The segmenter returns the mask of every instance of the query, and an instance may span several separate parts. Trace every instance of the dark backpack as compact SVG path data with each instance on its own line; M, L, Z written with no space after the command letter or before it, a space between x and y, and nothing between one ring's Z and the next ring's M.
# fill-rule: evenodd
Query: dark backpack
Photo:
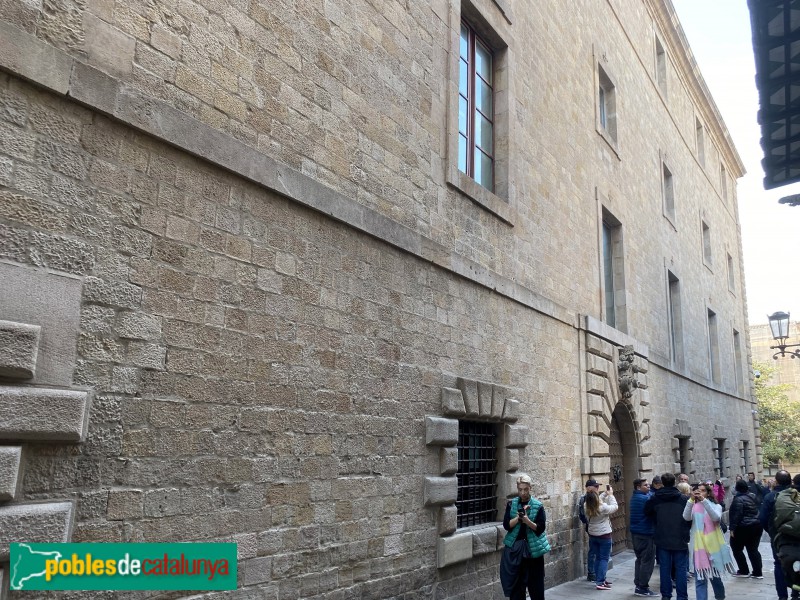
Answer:
M784 537L795 538L800 543L800 494L797 489L789 488L778 493L776 497L774 518L773 522L775 527L776 537L776 541L779 545L781 543L777 540Z

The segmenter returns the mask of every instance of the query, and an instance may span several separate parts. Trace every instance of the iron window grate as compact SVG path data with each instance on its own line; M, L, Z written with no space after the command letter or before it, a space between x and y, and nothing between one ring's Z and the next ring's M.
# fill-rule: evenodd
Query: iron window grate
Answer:
M497 513L496 431L493 424L467 421L459 421L458 459L458 492L456 504L457 510L457 527L465 527L495 521Z

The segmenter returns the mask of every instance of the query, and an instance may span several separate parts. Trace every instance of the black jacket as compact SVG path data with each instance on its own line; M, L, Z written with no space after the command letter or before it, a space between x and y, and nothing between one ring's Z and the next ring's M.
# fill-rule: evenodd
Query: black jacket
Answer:
M770 493L765 496L759 510L759 520L764 530L768 532L770 539L774 538L775 530L773 520L775 509L776 497L779 492L790 487L791 486L776 485Z
M656 547L667 550L686 550L690 537L690 529L691 523L683 518L683 511L686 505L687 497L681 494L676 487L664 487L655 491L652 497L645 503L644 510L645 515L651 518L655 524L655 532L653 537Z
M760 525L758 517L759 510L757 502L753 495L748 492L738 492L734 497L731 504L729 515L729 526L731 531L735 531L737 527Z

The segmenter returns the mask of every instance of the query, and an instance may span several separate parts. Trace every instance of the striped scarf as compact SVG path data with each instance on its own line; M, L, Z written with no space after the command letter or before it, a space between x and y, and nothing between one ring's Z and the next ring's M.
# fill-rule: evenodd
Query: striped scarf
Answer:
M720 577L724 571L734 572L734 565L729 547L726 543L719 525L710 518L702 503L697 502L692 506L693 558L696 576L700 579Z

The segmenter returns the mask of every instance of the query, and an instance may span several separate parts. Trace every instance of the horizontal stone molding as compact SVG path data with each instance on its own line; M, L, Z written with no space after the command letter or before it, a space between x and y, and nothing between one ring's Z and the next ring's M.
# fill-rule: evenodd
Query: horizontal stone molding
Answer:
M268 189L473 282L520 304L572 327L576 324L576 313L499 273L469 259L312 178L275 160L232 136L197 120L164 101L133 88L124 80L102 72L4 21L0 21L0 68L57 94L69 97L81 104Z
M20 481L22 448L19 446L0 446L0 502L6 502L12 500L16 497Z
M55 503L44 503L13 505L0 507L0 561L9 561L9 544L13 542L54 543L65 543L70 541L74 522L74 504L70 502L59 502Z
M0 320L0 377L15 379L32 379L35 374L41 330L40 326L36 325Z
M600 339L608 341L612 344L619 347L623 347L627 345L633 346L635 354L647 359L649 355L649 350L648 346L628 335L612 327L589 315L583 315L583 325L586 331Z
M88 426L90 403L90 395L84 391L62 390L20 386L0 386L0 440L26 440L75 442L84 441Z
M439 538L437 549L437 564L439 568L465 561L477 556L497 551L502 548L505 535L505 531L500 523L489 523L484 525L475 526L457 532L453 535Z

